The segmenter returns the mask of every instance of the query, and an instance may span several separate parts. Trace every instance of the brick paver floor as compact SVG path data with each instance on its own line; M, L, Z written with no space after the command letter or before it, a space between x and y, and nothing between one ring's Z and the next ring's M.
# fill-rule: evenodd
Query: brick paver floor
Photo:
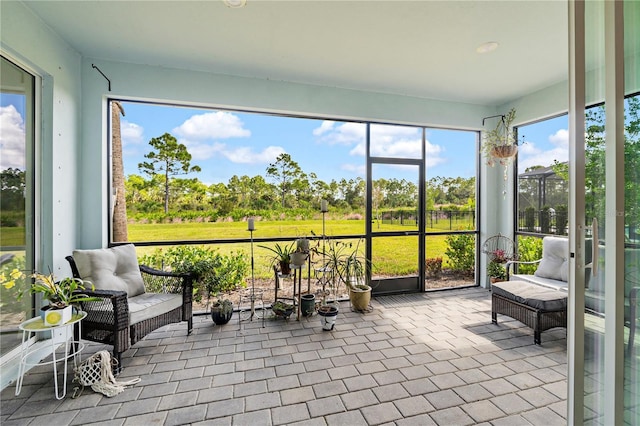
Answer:
M499 325L491 325L490 292L479 287L421 294L380 297L372 301L372 311L364 314L350 311L348 302L342 302L335 329L331 332L323 331L318 317L314 316L299 321L267 318L263 326L260 320L238 322L236 313L228 325L214 326L209 316L196 316L192 335L187 336L185 323L171 325L155 331L124 354L122 380L140 377L142 381L111 399L86 388L78 398L72 398L74 383L64 400L55 400L51 366L40 366L27 373L21 395L15 396L15 385L1 391L0 422L4 425L148 425L152 424L279 425L303 424L308 425L446 425L491 424L495 425L566 424L566 329L555 329L542 333L542 346L533 345L533 331L515 320L499 315ZM104 347L89 343L84 352L85 357Z

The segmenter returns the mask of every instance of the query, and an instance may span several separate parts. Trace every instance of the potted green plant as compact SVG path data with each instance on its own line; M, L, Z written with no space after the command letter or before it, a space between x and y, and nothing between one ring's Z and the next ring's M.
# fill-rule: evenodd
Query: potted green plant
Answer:
M259 247L269 250L273 253L272 260L272 264L279 264L280 272L284 275L289 275L291 272L290 266L291 262L291 254L295 251L294 247L296 243L294 240L292 243L287 245L285 244L276 243L273 247L263 245L259 245Z
M281 301L277 301L272 304L272 312L278 317L284 317L285 319L289 318L294 311L296 307L292 304Z
M357 311L363 312L368 310L371 297L371 288L366 282L366 268L371 266L364 257L360 253L360 244L361 240L354 244L353 242L346 243L339 241L330 241L325 256L327 260L325 267L331 270L333 275L332 284L336 300L340 283L344 284L349 291L349 296L352 308Z
M516 116L516 111L514 107L507 114L501 115L494 129L484 132L483 141L481 149L483 153L488 160L489 165L493 165L496 160L501 164L506 164L505 162L514 157L517 153L517 142L512 125Z
M491 260L487 266L487 273L490 278L491 283L503 281L506 279L506 270L505 266L502 262L495 260Z
M213 322L217 325L223 325L228 323L232 317L233 313L233 305L230 299L219 299L211 306L211 314Z
M71 319L73 307L82 302L98 301L102 299L91 297L82 292L90 285L90 290L94 290L93 284L78 278L71 278L67 277L57 282L53 274L44 274L35 272L29 276L33 279L28 289L28 293L33 294L41 293L43 298L48 301L48 305L42 308L42 318L46 326L53 326L63 324L67 322ZM17 282L26 280L26 275L21 271L14 269L9 275L9 280L4 275L0 277L0 281L3 286L8 289L14 288ZM20 300L25 292L18 286L17 293L17 298Z

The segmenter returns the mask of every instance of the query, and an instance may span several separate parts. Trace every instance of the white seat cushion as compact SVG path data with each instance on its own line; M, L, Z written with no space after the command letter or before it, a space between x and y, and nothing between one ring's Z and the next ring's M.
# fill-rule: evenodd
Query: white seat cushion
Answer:
M180 307L182 304L182 294L152 293L145 293L137 296L128 298L129 310L129 317L130 325L152 318L156 317L162 313L165 313Z
M79 250L73 250L73 257L79 273L83 280L88 280L98 289L103 290L126 291L129 298L145 293L144 283L140 271L134 246L130 244L105 249Z
M544 278L533 275L515 274L510 276L510 281L524 281L542 286L548 288L568 292L568 287L567 282L548 278Z

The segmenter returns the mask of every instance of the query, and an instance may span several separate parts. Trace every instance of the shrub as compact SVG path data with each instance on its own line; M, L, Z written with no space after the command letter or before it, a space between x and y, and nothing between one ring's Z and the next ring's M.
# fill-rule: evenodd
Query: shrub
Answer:
M28 278L20 277L16 282L15 287L11 288L6 288L2 285L0 285L0 310L4 314L23 313L25 308L25 303L18 303L15 296L17 292L26 291L30 282L26 283ZM0 266L0 276L4 277L1 281L10 277L13 270L24 271L26 270L26 260L25 256L15 256L8 262Z
M567 226L568 220L568 209L567 205L557 205L555 211L556 209L556 235L565 235L565 231Z
M527 236L518 236L518 260L523 261L532 261L541 259L542 255L542 239L537 237ZM533 274L537 268L538 264L527 265L529 264L518 265L518 273L523 274Z
M249 263L244 252L232 252L228 255L222 255L215 249L199 246L184 245L166 248L168 249L158 248L150 254L140 257L139 262L157 269L168 270L179 273L194 273L194 294L197 300L201 300L202 296L212 296L222 292L234 290L239 287L246 287L244 280L249 268Z
M541 211L540 214L540 222L541 232L544 234L549 234L550 230L550 207L548 206L543 206Z
M452 269L455 271L465 274L473 274L475 266L475 236L472 234L456 234L452 235L448 235L445 239L448 246L445 251Z

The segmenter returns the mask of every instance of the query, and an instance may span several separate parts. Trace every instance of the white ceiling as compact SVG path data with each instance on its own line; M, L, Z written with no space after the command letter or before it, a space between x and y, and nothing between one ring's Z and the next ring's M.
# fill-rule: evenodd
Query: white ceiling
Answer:
M568 70L567 31L567 4L565 0L533 1L271 1L248 0L244 8L230 9L218 0L203 1L24 1L42 20L85 57L319 85L488 105L498 105L567 79ZM483 54L475 52L478 45L494 40L500 44L497 50Z

